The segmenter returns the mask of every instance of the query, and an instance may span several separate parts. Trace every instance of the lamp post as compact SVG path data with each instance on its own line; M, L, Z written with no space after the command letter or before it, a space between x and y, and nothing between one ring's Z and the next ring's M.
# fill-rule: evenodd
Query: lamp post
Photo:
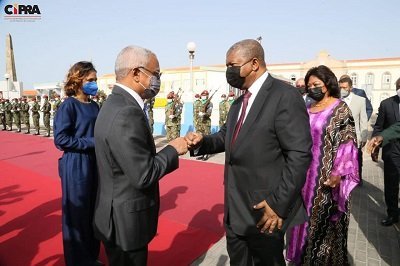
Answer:
M193 94L193 63L194 57L196 46L197 45L193 42L188 42L187 45L187 49L189 53L190 67L190 90Z
M9 99L9 84L10 74L6 73L5 75L4 73L4 77L6 81L7 87L7 99Z

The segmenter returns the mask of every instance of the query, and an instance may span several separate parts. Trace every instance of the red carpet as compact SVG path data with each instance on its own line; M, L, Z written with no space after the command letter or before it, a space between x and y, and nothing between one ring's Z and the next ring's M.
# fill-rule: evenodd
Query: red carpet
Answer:
M64 265L62 251L61 226L61 202L60 181L58 177L57 161L61 154L54 146L52 140L41 137L0 131L0 265ZM181 160L179 170L165 177L161 182L161 205L158 234L149 247L149 265L188 265L223 236L222 218L223 214L223 166L215 164ZM103 250L100 259L106 261Z

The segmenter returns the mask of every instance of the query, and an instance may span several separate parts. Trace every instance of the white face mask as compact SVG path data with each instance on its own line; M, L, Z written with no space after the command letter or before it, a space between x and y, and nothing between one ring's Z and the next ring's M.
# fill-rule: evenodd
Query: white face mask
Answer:
M207 98L207 96L202 96L201 98L202 100L206 100Z
M172 102L172 99L167 99L167 102L170 103Z
M233 100L233 97L229 97L229 100Z

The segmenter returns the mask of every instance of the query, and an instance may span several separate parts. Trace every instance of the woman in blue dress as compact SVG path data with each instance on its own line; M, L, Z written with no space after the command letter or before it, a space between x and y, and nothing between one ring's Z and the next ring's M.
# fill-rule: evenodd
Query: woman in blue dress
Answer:
M92 226L93 214L97 190L97 171L94 144L94 128L99 109L98 105L90 99L90 95L96 95L98 89L96 82L97 78L96 71L92 63L88 62L78 62L70 68L64 88L65 93L68 97L60 106L54 120L54 140L56 147L64 152L59 161L59 173L62 183L62 228L64 255L66 265L101 265L97 260L99 252L99 241L95 239Z

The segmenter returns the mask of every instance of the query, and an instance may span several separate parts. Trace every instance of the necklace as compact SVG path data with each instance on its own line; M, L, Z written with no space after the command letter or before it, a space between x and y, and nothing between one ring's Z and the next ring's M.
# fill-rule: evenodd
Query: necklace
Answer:
M329 102L330 98L331 97L327 97L327 98L320 102L314 104L316 105L313 106L317 107L321 107L324 106Z

